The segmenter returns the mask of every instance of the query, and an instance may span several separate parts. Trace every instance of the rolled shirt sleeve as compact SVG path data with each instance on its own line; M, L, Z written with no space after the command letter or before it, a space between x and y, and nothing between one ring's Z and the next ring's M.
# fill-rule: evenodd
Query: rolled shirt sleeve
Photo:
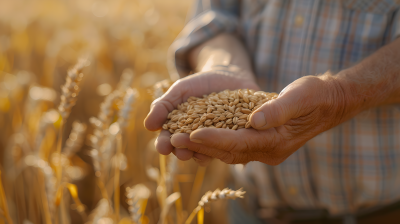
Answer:
M237 32L239 5L238 0L213 0L207 1L201 0L197 0L194 4L193 14L191 18L177 38L170 47L169 52L168 67L172 81L174 81L189 74L191 70L188 64L187 57L188 52L194 47L217 35L217 34L226 32L231 33Z

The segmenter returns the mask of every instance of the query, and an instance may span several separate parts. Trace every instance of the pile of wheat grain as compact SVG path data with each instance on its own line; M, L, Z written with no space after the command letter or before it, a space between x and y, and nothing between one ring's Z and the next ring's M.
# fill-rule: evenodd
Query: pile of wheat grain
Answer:
M168 114L168 118L166 122L163 126L163 129L168 130L173 134L176 133L190 133L197 129L206 127L223 128L235 130L243 128L252 128L249 120L251 113L256 110L267 101L277 98L278 94L276 93L269 93L261 91L239 89L234 91L226 90L216 93L212 93L208 95L204 95L203 98L191 97L188 98L187 102L178 105L177 108Z

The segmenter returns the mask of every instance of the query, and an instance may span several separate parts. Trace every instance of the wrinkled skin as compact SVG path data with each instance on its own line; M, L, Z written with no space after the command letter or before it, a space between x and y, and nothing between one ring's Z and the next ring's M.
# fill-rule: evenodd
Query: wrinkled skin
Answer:
M216 158L228 164L242 164L252 161L259 161L271 165L278 165L313 137L335 126L354 115L353 110L348 108L346 89L343 84L328 74L320 76L308 76L300 78L287 86L280 94L277 99L269 101L252 114L250 120L254 129L241 129L236 131L232 130L212 128L204 128L193 131L190 135L184 133L174 134L170 139L170 133L165 130L161 131L156 143L156 147L159 153L166 155L172 152L181 160L187 160L193 157L200 165L207 165L212 158ZM168 114L179 104L186 101L189 96L199 96L228 89L246 88L260 90L254 81L235 77L226 73L212 72L207 72L187 77L175 83L165 95L153 102L150 112L145 121L145 127L149 130L154 131L160 129Z

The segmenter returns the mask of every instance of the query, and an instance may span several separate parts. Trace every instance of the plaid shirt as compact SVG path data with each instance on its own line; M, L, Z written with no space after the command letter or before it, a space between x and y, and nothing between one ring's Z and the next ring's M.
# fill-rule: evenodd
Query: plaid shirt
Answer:
M198 0L195 6L194 15L170 49L174 59L170 67L176 69L171 73L174 79L189 72L186 54L191 48L222 32L234 33L242 40L250 55L258 83L263 90L278 92L295 80L303 76L323 73L328 70L336 72L354 65L400 35L400 1L392 0L295 0ZM245 178L254 180L254 191L258 193L258 202L263 207L273 207L279 205L286 205L295 208L327 208L331 214L351 213L363 207L383 205L400 199L400 104L371 109L332 129L320 134L308 142L280 165L273 167L255 162L249 163L245 168Z

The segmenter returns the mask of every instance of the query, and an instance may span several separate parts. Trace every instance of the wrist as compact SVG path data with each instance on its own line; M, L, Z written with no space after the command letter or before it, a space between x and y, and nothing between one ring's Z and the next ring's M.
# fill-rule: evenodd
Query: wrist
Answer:
M326 73L319 77L326 83L326 89L329 89L328 94L333 108L335 108L335 112L339 117L337 118L339 124L353 117L362 111L369 108L370 99L363 99L361 95L357 91L358 86L355 86L351 80L347 78L347 75L341 72L333 76L330 72L326 72Z
M388 78L383 78L375 73L369 74L365 72L362 73L356 69L351 68L342 71L338 73L335 77L342 87L345 88L346 92L351 103L357 106L361 112L362 110L366 110L373 107L394 103L398 103L398 95L397 93L399 84L396 80Z

